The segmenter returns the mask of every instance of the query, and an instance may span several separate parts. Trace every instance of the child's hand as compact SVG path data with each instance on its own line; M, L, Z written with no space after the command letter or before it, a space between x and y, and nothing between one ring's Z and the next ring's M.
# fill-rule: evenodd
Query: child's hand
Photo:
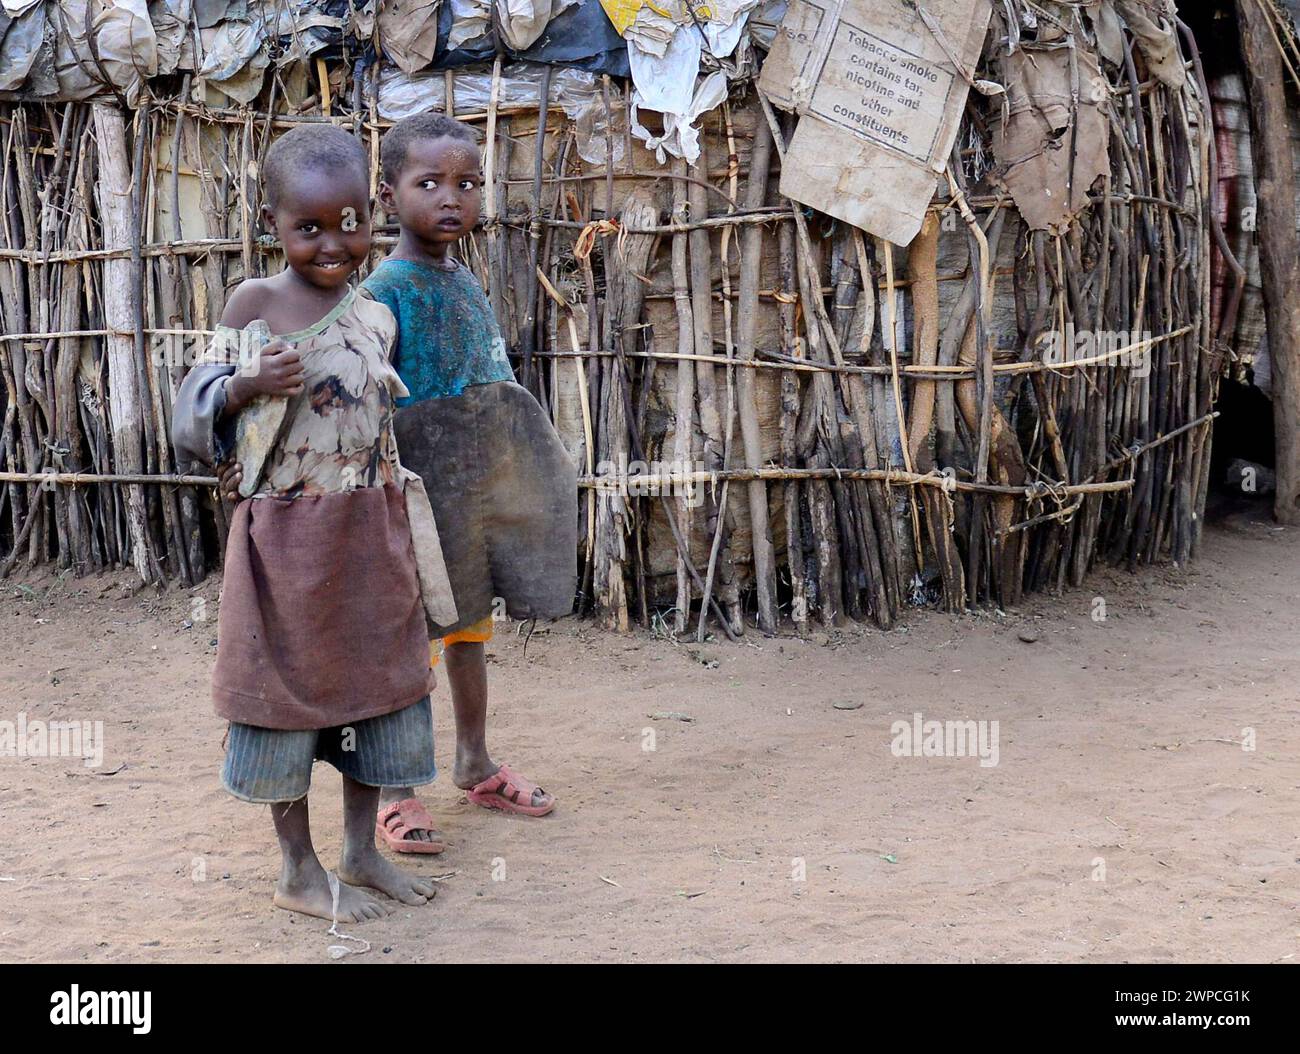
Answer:
M304 390L305 374L298 352L282 340L271 340L261 351L256 359L243 370L233 375L227 383L227 402L223 412L224 416L232 416L240 411L259 395L285 397L298 394Z
M240 500L239 486L242 481L242 465L239 461L229 460L217 466L218 488L218 493L223 500L236 502Z
M298 352L282 340L272 340L262 348L258 357L243 375L247 382L247 391L254 395L289 396L298 394L303 391L305 375Z

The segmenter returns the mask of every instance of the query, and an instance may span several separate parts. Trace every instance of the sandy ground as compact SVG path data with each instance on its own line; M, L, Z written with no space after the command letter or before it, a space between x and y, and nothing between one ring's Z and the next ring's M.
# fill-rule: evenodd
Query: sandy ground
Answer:
M441 879L437 901L349 931L373 943L348 962L542 960L1288 961L1300 953L1300 727L1296 677L1300 640L1300 535L1242 515L1207 531L1202 557L1189 571L1097 572L1084 590L1029 599L1018 612L956 618L916 611L891 635L862 629L697 648L641 634L623 638L568 620L524 642L508 622L491 646L491 741L497 753L556 792L561 806L545 820L505 817L468 805L444 774L426 796L452 842L444 856L412 860L411 867ZM106 747L98 772L73 759L0 758L0 961L329 961L327 925L274 909L269 899L278 864L268 809L231 800L218 785L222 727L207 699L217 583L155 595L119 575L86 580L46 577L0 583L0 719L102 720ZM970 757L894 756L891 722L927 719L998 721L998 765ZM320 765L311 796L317 843L329 867L340 845L340 780ZM453 737L445 686L437 701L440 765L449 773ZM1106 620L1094 621L1095 596L1105 599ZM1255 750L1242 750L1243 729L1254 729ZM649 717L668 710L695 720Z

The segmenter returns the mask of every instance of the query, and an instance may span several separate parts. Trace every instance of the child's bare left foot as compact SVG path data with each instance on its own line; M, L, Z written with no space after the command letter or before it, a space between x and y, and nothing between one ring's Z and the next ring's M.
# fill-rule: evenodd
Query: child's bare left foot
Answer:
M436 886L429 881L403 871L386 860L373 846L354 855L346 855L340 860L338 871L340 879L350 885L375 889L404 904L415 906L424 904L436 896Z
M295 870L282 874L272 901L278 907L335 922L353 924L383 917L391 913L392 907L377 900L363 890L340 882L337 889L337 902L327 874L318 868Z

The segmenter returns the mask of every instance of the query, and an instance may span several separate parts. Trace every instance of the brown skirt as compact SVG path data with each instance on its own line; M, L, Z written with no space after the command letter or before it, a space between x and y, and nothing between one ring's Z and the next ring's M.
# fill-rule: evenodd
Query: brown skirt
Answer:
M288 500L265 498L243 501L234 511L226 554L218 628L218 653L213 678L213 696L217 714L232 721L284 730L321 729L396 711L420 700L429 690L428 639L402 491L391 485Z

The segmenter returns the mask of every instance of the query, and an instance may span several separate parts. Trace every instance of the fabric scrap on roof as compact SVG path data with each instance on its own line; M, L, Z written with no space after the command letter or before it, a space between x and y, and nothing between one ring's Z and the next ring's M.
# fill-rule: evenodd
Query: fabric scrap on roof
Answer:
M524 52L515 51L503 42L506 56L511 59L580 69L623 77L628 76L630 70L626 46L609 21L597 0L579 0L549 21L540 37ZM436 68L453 68L491 61L496 53L496 35L486 22L484 35L465 43L453 43L452 31L455 27L454 6L463 0L451 0L444 5L440 19L440 46L432 64Z
M1175 28L1176 17L1171 0L1115 0L1116 6L1124 19L1151 71L1162 82L1173 89L1181 89L1186 79L1186 74Z
M260 22L244 21L227 21L213 29L202 30L201 36L204 58L198 73L234 101L247 104L261 91L265 70L271 61L265 46L264 26Z
M559 66L552 71L549 100L560 105L575 125L578 154L590 164L604 164L606 149L606 123L602 85L592 72ZM380 70L374 102L379 116L393 122L418 113L445 110L445 78L441 70L411 77L395 66L385 64ZM512 63L503 67L498 101L501 106L534 108L539 106L543 65L532 63ZM456 113L483 112L488 108L492 84L491 69L458 69L454 74L454 102ZM620 91L612 86L610 115L614 123L612 141L614 162L623 160L623 106Z
M188 54L189 36L188 28L193 16L193 0L149 0L148 11L155 32L157 51L157 74L162 75L173 73L181 64L182 55Z
M485 35L490 27L491 18L490 3L486 0L450 0L450 7L452 15L452 26L447 38L448 49L456 49Z
M276 4L273 12L267 11L267 35L276 39L275 59L277 66L283 67L292 62L305 59L342 39L346 9L339 9L336 13L330 10L334 5L316 0L297 0L297 6L281 3Z
M124 94L128 102L134 104L146 80L156 75L158 66L156 38L145 0L120 0L110 5L94 5L88 13L87 0L67 0L47 7L56 21L52 23L57 32L55 47L55 74L58 94L65 99L84 99L100 93L106 85ZM88 38L94 39L93 51Z
M440 0L386 0L380 7L377 17L380 48L384 56L409 75L430 65L437 50L438 41Z
M498 21L508 46L519 53L525 51L537 41L550 22L563 11L574 4L577 0L497 0Z
M1123 27L1111 0L1101 0L1092 6L1084 9L1092 24L1099 54L1106 61L1116 67L1123 65L1126 49L1123 34Z
M1080 91L1072 127L1071 54L1069 49L1022 48L1005 58L1007 100L1006 117L994 121L992 146L997 165L994 175L1007 187L1029 229L1059 230L1088 203L1088 190L1097 178L1109 171L1109 121L1101 104L1107 100ZM1074 49L1079 84L1104 83L1095 55L1079 43Z
M194 10L197 27L201 29L211 29L223 22L231 20L246 20L248 16L248 0L194 0Z
M0 91L16 91L21 88L36 61L45 38L46 24L45 10L38 8L29 8L16 15L11 14L6 6L4 22L0 24Z

